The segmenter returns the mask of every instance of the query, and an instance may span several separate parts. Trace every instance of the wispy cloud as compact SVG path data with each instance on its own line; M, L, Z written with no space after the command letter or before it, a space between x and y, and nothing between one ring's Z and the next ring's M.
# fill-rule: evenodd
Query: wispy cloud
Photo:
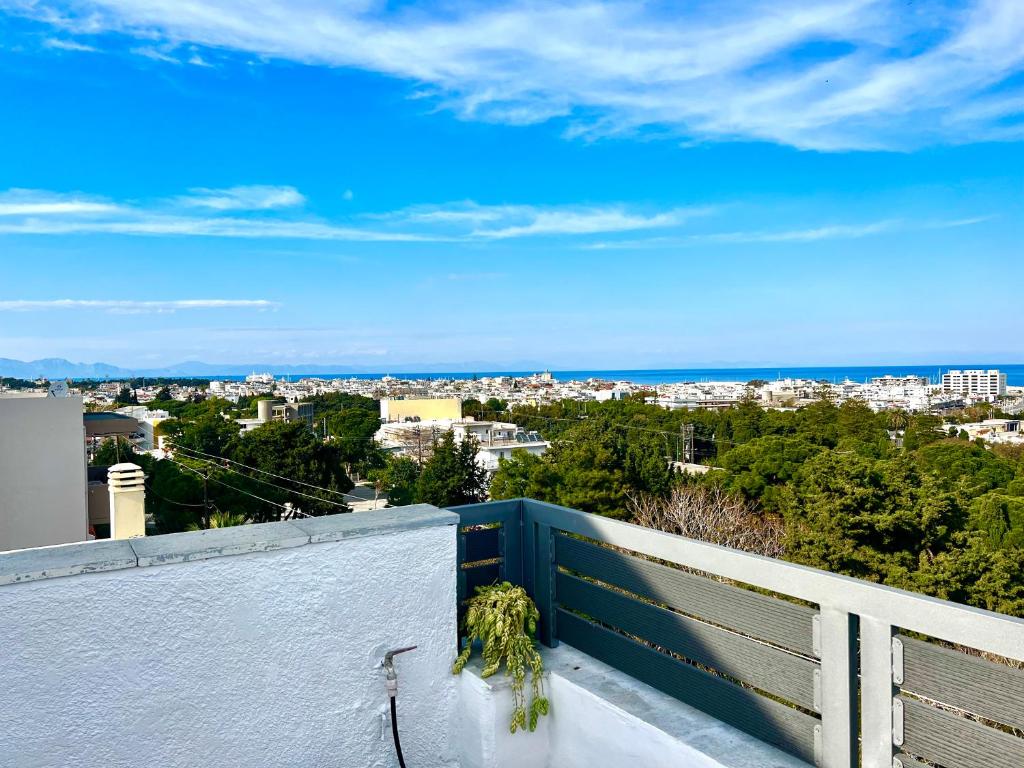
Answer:
M96 310L116 314L168 313L187 310L232 309L247 309L266 310L275 309L280 306L277 302L261 299L197 299L146 301L128 300L104 300L57 299L53 300L0 300L0 312L33 312L59 310Z
M107 202L91 199L87 196L72 194L63 194L34 190L14 188L0 192L0 217L19 216L48 216L64 214L87 214L110 213L118 210L118 206Z
M469 226L468 238L497 240L534 236L572 236L677 227L694 218L710 215L716 211L715 207L707 206L656 211L644 211L637 207L620 204L585 206L480 205L472 201L463 201L442 206L416 206L371 217L406 225L429 225L448 228L454 232Z
M823 240L860 238L893 230L903 223L898 220L890 219L863 224L849 225L843 224L782 231L727 232L695 236L695 240L724 243L766 243L811 242Z
M156 48L149 46L131 48L130 53L159 62L168 63L178 65L182 63L180 60Z
M189 190L189 194L176 198L176 202L183 206L205 208L221 211L262 210L300 206L305 203L305 198L298 190L291 186L249 185L222 189L194 188Z
M79 52L98 52L98 48L73 40L54 38L47 38L44 42L44 46L51 49Z
M567 136L591 138L652 129L678 136L682 141L761 140L810 149L903 149L933 143L1022 138L1024 105L1024 4L1017 0L976 0L929 4L927 9L903 0L727 0L721 2L665 3L538 0L499 4L388 4L363 0L262 0L208 0L202 3L144 2L140 0L0 0L0 6L71 32L112 33L138 42L137 54L179 63L170 50L198 47L318 65L361 68L414 82L416 97L427 98L465 119L521 124L558 120Z
M601 241L582 244L580 248L587 250L623 250L682 247L708 243L733 244L810 243L819 241L856 239L889 233L955 228L975 225L998 218L993 214L957 219L943 220L911 221L900 219L888 219L856 224L832 224L788 230L757 230L704 233L680 236L669 236Z
M141 236L187 236L371 242L455 242L494 241L525 237L577 237L595 234L679 227L691 218L711 214L713 208L675 208L667 210L643 210L621 204L581 206L480 205L469 200L441 206L417 206L394 211L348 218L341 222L304 218L281 218L278 210L302 205L306 199L291 186L242 186L225 189L194 188L186 195L146 203L132 202L115 203L36 190L13 190L0 194L0 235L68 235L107 234Z

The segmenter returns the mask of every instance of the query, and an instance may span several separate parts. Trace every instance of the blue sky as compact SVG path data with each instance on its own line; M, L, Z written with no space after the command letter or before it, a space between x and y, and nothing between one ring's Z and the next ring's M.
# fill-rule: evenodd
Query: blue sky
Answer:
M352 365L382 372L441 364L469 368L557 368L1024 361L1024 4L1014 0L912 3L877 0L651 3L386 3L373 0L92 0L0 0L0 357L27 359L55 356L142 368L192 359L223 363Z

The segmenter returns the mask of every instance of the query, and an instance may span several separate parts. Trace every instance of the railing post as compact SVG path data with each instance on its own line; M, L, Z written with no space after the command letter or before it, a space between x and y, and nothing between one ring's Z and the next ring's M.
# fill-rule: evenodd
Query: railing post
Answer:
M516 585L523 585L524 558L523 535L525 525L523 508L524 504L522 500L518 500L514 514L509 515L504 519L502 527L502 537L503 579Z
M816 764L822 768L855 768L857 759L857 623L857 616L837 608L822 605L820 614L819 653L821 660L821 740L816 739Z
M894 753L893 730L893 700L898 690L894 684L893 644L894 640L894 629L890 624L865 616L860 619L862 762L863 768L892 768ZM902 678L902 668L898 674Z
M552 527L543 523L535 526L536 534L535 585L534 599L540 614L539 641L550 648L558 645L556 624L555 597L555 557Z

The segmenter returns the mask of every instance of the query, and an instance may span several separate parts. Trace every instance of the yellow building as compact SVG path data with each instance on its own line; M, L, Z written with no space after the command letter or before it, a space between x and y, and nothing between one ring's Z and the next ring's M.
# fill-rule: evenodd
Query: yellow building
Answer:
M427 421L425 420L458 419L462 417L460 398L417 398L415 399L381 399L380 404L381 421L388 422L414 420Z

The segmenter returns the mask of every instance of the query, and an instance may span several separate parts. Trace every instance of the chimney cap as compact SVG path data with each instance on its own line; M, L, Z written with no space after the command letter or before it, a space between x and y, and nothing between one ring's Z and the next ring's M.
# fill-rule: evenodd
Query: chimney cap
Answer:
M108 467L108 472L114 473L118 473L136 471L141 471L142 467L136 464L127 462L116 464Z

